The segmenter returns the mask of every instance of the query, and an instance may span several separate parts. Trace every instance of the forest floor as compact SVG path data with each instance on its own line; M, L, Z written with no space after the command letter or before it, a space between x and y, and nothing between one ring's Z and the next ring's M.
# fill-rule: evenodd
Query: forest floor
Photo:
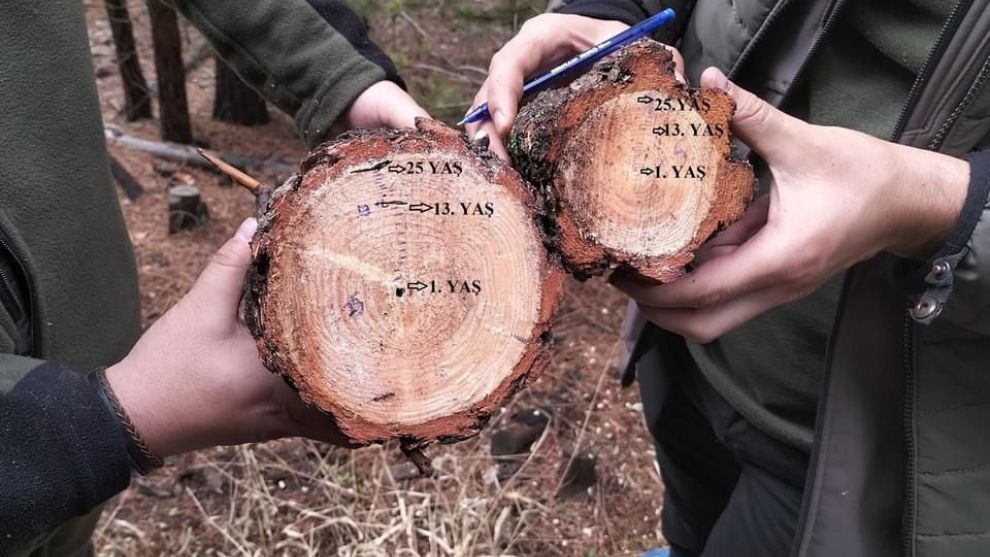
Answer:
M600 280L569 282L563 309L554 326L557 347L551 368L535 385L515 397L478 437L457 444L432 446L428 451L440 473L433 479L414 478L396 445L349 451L299 439L203 451L173 459L164 470L134 481L130 489L108 503L95 538L100 556L170 555L317 556L511 555L604 557L634 555L663 544L658 520L662 489L636 388L620 389L616 365L624 299ZM111 153L144 185L145 193L134 203L120 197L139 265L144 323L150 325L184 294L211 254L253 210L253 197L214 173L164 163L145 154L111 145ZM373 37L394 57L413 94L432 115L450 122L462 115L482 80L489 58L525 19L540 12L540 0L351 0L356 10L370 21ZM306 153L289 117L271 109L272 123L251 129L211 120L214 66L211 53L189 72L187 86L195 137L215 149L294 163ZM136 136L158 139L157 121L127 123L121 113L123 98L103 2L87 0L91 45L105 122ZM193 181L201 188L212 222L198 230L169 235L166 204L169 171L173 180ZM491 456L492 437L517 431L537 411L550 420L514 475ZM154 81L145 2L130 1L144 75ZM205 39L184 24L185 58L205 58ZM272 182L286 176L261 175Z

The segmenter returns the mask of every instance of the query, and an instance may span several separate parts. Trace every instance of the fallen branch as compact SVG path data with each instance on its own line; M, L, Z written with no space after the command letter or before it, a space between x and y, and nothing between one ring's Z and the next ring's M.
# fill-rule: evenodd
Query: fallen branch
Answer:
M133 175L114 157L110 155L109 160L111 173L113 177L130 201L136 201L143 193L143 188Z
M403 18L417 33L423 40L429 40L429 36L418 23L410 16L404 11L400 11L399 16Z
M105 138L111 144L148 153L158 158L174 161L197 167L219 172L215 166L201 156L195 147L187 145L150 140L126 134L119 130L111 127L105 127ZM296 172L296 166L277 159L256 157L220 151L216 153L219 157L233 165L242 168L259 169L263 168L278 176L288 176Z

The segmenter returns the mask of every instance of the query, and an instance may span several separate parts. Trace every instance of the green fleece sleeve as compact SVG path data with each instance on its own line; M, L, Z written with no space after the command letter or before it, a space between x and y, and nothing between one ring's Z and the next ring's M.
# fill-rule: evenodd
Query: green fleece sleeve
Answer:
M19 356L7 353L0 353L0 395L9 392L31 370L45 363L44 361L32 358Z
M58 537L84 533L80 522L71 527L67 521L87 514L128 485L131 471L126 444L127 436L118 418L102 401L97 386L83 375L56 362L44 362L24 373L29 360L5 356L0 359L0 377L6 382L0 385L0 476L4 480L0 485L0 555L66 555L65 546L59 547L50 534L62 524Z
M263 2L243 2L228 0L166 0L203 32L221 57L248 83L279 108L294 116L297 127L306 144L312 148L328 137L330 127L345 111L356 97L371 85L389 77L387 70L361 53L344 33L353 30L342 30L318 12L319 4L301 0L283 0Z

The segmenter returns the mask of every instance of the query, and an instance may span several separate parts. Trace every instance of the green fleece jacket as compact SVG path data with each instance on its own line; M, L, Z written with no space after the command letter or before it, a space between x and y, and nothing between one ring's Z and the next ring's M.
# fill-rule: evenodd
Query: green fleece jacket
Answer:
M132 249L110 177L82 3L77 0L0 0L0 416L0 469L6 489L0 497L0 555L76 555L87 543L94 514L77 520L72 527L55 528L61 522L79 516L126 485L129 475L123 455L123 437L101 408L81 399L92 395L68 373L47 373L45 381L29 381L48 359L82 372L119 361L140 335L140 317L136 270ZM278 107L294 115L300 134L311 147L320 142L358 94L384 78L400 81L387 57L368 40L363 23L339 0L279 0L275 2L244 2L213 0L174 0L173 5L202 31L231 66ZM76 456L78 467L55 468L51 461L57 446ZM62 403L94 413L82 418L58 411ZM48 473L59 475L66 492L49 491ZM41 400L32 388L57 392L62 399ZM89 443L101 443L99 451L90 451Z

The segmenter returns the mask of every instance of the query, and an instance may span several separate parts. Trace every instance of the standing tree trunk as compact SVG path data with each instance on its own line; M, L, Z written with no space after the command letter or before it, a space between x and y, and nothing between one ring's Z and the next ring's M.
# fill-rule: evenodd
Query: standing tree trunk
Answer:
M733 158L729 125L735 108L731 97L719 89L693 90L676 80L672 55L660 44L646 39L596 63L591 70L567 86L545 91L521 109L507 146L517 168L529 181L546 192L552 201L559 251L568 270L582 278L620 268L659 282L669 282L683 275L697 248L716 231L740 219L754 193L756 184L751 166Z
M148 86L142 72L139 59L136 51L132 23L128 12L126 0L104 0L114 40L117 64L122 80L125 97L125 114L128 121L133 121L152 117L151 106Z
M244 83L235 72L218 57L215 57L215 92L213 112L213 118L221 121L248 126L262 125L269 122L269 116L265 101L256 91Z
M181 50L181 41L176 14L173 9L165 5L159 0L147 0L151 23L155 62L158 84L161 132L163 139L173 142L189 144L193 141L185 87L185 74Z

